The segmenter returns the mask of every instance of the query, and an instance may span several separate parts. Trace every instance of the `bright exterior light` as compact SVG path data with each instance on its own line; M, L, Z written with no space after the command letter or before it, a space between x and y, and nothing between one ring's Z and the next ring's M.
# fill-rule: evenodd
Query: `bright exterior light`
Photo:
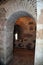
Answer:
M15 36L15 40L18 40L18 34L16 32Z

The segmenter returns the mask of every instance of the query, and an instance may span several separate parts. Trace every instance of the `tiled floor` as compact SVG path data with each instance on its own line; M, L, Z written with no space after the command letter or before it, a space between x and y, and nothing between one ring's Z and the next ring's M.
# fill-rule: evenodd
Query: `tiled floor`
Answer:
M31 51L32 50L20 49L14 49L14 57L13 61L9 64L12 65L34 65L34 51L33 50Z

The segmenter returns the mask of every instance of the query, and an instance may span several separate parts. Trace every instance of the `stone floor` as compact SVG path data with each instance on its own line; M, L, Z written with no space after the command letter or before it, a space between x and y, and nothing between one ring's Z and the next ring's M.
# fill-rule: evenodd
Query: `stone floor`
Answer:
M34 65L34 51L32 50L20 49L14 49L14 57L13 61L8 65Z

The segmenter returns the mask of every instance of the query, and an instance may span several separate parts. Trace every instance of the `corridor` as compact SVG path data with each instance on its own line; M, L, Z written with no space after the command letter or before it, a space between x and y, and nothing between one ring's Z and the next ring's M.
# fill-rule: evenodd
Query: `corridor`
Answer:
M33 62L34 54L34 50L32 50L20 49L16 48L15 50L14 48L14 57L12 61L9 65L34 65L34 60Z

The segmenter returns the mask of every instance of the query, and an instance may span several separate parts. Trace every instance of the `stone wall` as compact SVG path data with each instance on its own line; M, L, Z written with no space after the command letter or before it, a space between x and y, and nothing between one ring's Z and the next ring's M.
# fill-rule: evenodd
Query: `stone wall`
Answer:
M16 23L14 22L14 17L16 18L15 15L16 12L23 11L27 12L29 14L34 17L33 18L36 20L36 15L37 15L37 5L36 5L36 0L9 0L8 2L5 3L5 4L3 4L0 7L2 7L2 10L4 8L5 11L4 11L4 14L3 14L3 11L1 11L2 13L1 14L2 16L1 17L2 17L2 20L0 19L1 21L0 21L0 34L2 34L0 35L1 38L0 38L1 40L0 40L0 48L1 50L0 51L1 51L1 61L5 64L8 63L11 60L11 58L13 58L13 44L12 44L13 43L13 30L14 30L14 24ZM16 13L17 17L19 16ZM21 14L20 12L19 14ZM5 26L3 27L3 25ZM1 25L1 24L3 24ZM3 29L1 30L1 29ZM2 14L3 14L3 15ZM24 14L23 14L24 15ZM26 14L25 14L26 15ZM22 15L21 15L22 16ZM16 20L15 21L16 21ZM1 36L2 35L2 36Z
M6 48L5 44L6 40L5 42L6 39L6 35L5 37L6 34L5 31L6 19L5 17L6 13L5 9L4 8L0 8L0 57L2 62L5 61L5 56Z

